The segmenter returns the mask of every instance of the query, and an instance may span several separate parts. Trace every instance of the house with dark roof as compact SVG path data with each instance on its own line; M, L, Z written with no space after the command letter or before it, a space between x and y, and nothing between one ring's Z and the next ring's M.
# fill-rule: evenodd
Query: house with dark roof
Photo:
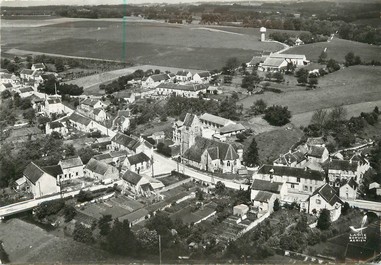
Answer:
M104 108L107 107L107 104L102 101L98 99L91 98L87 98L80 102L79 108L83 109L87 111L91 111L94 109L100 108Z
M331 186L333 186L336 181L338 180L342 180L344 179L348 181L353 178L357 183L361 183L363 178L363 174L367 171L361 170L360 163L359 161L347 160L331 159L327 162L328 174L328 178Z
M150 157L153 155L153 146L148 142L142 138L137 138L133 136L129 136L125 134L121 133L118 132L111 140L111 144L108 148L115 151L123 150L127 151L129 155L131 155L139 153L143 153Z
M171 78L170 77L168 74L155 74L150 76L142 78L142 88L147 89L151 88L155 88L162 83L167 82L169 82Z
M324 146L310 146L306 155L307 159L311 162L320 163L324 163L329 157L329 153L328 149Z
M284 166L266 165L262 165L257 172L253 173L253 179L259 179L268 181L281 182L286 183L287 193L300 194L310 195L319 187L325 184L325 173L322 171L313 170L306 168L297 168Z
M219 129L218 130L218 131L220 135L224 135L226 137L232 136L242 132L246 130L246 129L242 124L236 123L232 124L230 123Z
M73 110L63 104L60 97L52 97L45 100L45 107L44 109L45 111L49 116L53 114L53 113L60 114L72 113L73 111Z
M261 213L269 211L272 212L273 210L274 203L276 199L282 200L287 193L287 188L285 183L281 182L268 181L260 179L254 179L251 188L251 200L255 208L257 208L258 212Z
M102 154L96 155L93 158L97 160L102 161L109 164L115 165L118 167L123 163L126 158L128 154L127 151L121 150L123 151L116 151Z
M137 153L139 154L132 155L127 157L124 161L122 166L122 170L130 170L138 174L145 171L149 170L151 167L151 158L149 157L144 153Z
M119 179L119 172L117 168L113 166L102 161L97 160L93 158L91 158L89 162L87 164L84 169L84 173L86 177L88 177L99 180L103 181L108 180L112 180L114 181Z
M150 196L153 192L161 189L164 188L164 184L159 180L155 179L145 176L140 175L137 173L130 170L127 170L127 171L123 173L122 178L123 182L122 186L123 188L122 189L124 193L132 192L134 195L139 196Z
M112 94L114 97L118 99L122 99L131 104L134 102L135 102L136 98L134 93L127 90L122 90L124 91L119 91Z
M288 63L287 62L284 58L275 58L267 57L264 61L264 62L259 64L258 69L258 70L268 72L278 72L285 69L286 68Z
M203 113L199 118L203 125L204 126L207 128L214 129L218 129L226 126L232 124L236 124L236 123L228 119L222 117L207 113Z
M73 112L68 118L68 121L71 126L80 131L86 132L90 132L93 128L93 124L94 122L89 118L82 115L77 112Z
M66 122L60 121L54 121L46 123L45 129L45 133L49 135L53 132L55 132L59 133L63 136L65 136L68 134L68 130L67 127Z
M338 196L334 188L333 188L327 183L316 189L310 197L306 201L301 203L301 210L305 210L308 214L319 214L322 209L326 209L330 211L331 221L336 221L339 217L341 213L341 208L344 203Z
M61 167L63 173L61 179L62 181L67 180L84 177L84 166L82 161L80 157L78 156L76 157L68 158L64 159L59 162L59 166Z
M55 168L47 167L43 168L39 166L32 162L30 162L24 170L23 175L26 179L30 191L33 195L35 199L40 197L57 193L60 191L59 185L58 185L56 176L53 175L59 174L56 167Z
M288 153L281 155L280 156L280 157L275 160L274 159L273 165L275 166L279 166L298 167L303 167L303 166L306 162L307 157L306 159L305 153L298 150L294 152L291 152L291 149Z
M238 169L240 169L242 160L243 150L241 146L235 146L232 144L224 143L209 139L198 136L195 139L195 143L187 150L183 153L181 157L182 163L195 167L201 170L204 170L212 172L233 173L237 173Z

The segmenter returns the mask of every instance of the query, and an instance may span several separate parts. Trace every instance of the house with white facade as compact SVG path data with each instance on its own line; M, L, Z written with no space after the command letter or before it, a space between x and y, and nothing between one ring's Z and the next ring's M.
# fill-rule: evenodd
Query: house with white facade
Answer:
M155 179L145 176L140 175L130 170L127 170L122 176L123 183L122 186L123 193L131 192L136 195L139 196L149 196L154 192L159 190L165 187L163 183L159 180Z
M45 67L44 63L35 63L37 64L32 64L31 69L32 70L37 70L44 71L46 69L46 65Z
M322 209L327 209L330 213L331 221L336 221L340 217L341 213L341 208L344 203L337 195L335 190L327 183L326 183L314 191L312 195L304 202L301 203L301 211L305 211L310 214L319 214Z
M330 159L327 164L329 181L331 186L333 186L336 180L340 180L344 179L348 181L352 178L358 183L361 184L364 174L370 167L369 163L362 163L361 161L345 160L334 159Z
M122 166L122 170L130 170L138 174L139 174L146 171L151 169L151 158L149 157L144 153L140 153L132 155L131 155L127 157L124 161Z
M188 71L184 70L183 70L176 72L176 76L175 78L177 82L188 82L192 80L192 73Z
M169 95L173 95L185 97L190 98L198 98L200 94L205 94L207 89L210 86L206 84L186 84L188 85L173 83L162 83L156 87L156 93L159 95L167 96Z
M40 167L31 161L24 170L23 175L26 179L30 191L33 195L35 199L43 196L54 194L59 192L60 190L56 177L48 173Z
M339 186L337 188L339 191L339 197L345 200L353 200L357 198L358 183L353 179L355 178L351 178L349 181L347 180L340 181ZM336 188L336 184L335 187Z
M210 83L212 77L210 73L211 72L206 71L204 72L200 72L193 75L193 82L201 84L209 84L209 81Z
M53 113L58 114L63 114L72 113L73 111L73 110L63 104L61 98L53 98L53 97L45 100L45 104L44 111L45 111L47 115L51 116Z
M162 83L171 81L170 80L170 76L167 74L155 74L150 76L142 78L142 87L146 89L150 88L155 88Z
M126 135L118 132L111 140L111 144L108 148L115 151L124 150L128 152L128 154L136 154L141 153L141 152L145 154L149 157L152 157L153 153L153 146L145 140L142 138L138 138L131 136Z
M67 122L59 121L52 121L54 122L50 122L46 123L45 128L45 133L49 135L53 132L55 132L59 133L63 136L66 136L68 133L68 129L66 123Z
M78 155L77 157L69 158L64 159L59 162L59 166L61 167L63 174L62 172L62 177L59 179L62 181L84 177L84 165L80 157Z

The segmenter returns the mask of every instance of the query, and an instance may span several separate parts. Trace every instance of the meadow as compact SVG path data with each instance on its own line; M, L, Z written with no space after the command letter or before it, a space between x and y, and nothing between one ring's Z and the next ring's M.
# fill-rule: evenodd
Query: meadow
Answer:
M335 37L328 42L321 42L309 44L298 46L293 47L282 53L293 54L302 54L306 55L307 59L311 61L317 61L322 51L327 47L327 52L328 58L332 58L339 62L343 63L345 60L345 55L350 52L353 52L360 57L363 62L370 62L373 60L377 61L381 61L381 47L374 45L341 39Z
M304 87L290 87L290 91L286 91L278 94L269 92L263 94L248 96L240 101L244 106L244 108L249 108L257 99L262 99L269 105L280 105L287 106L293 115L312 112L318 109L330 108L335 106L348 105L348 108L354 108L360 110L368 106L374 107L374 102L381 100L380 86L381 82L381 67L367 66L352 66L327 75L318 79L319 83L317 88L313 90L308 90ZM356 103L364 103L360 109Z
M41 22L41 26L34 26L26 27L27 21L23 23L18 21L13 28L13 22L7 21L7 25L2 28L3 51L13 48L23 50L86 57L132 62L136 64L148 64L205 70L221 68L229 57L236 57L243 62L249 62L253 54L264 51L276 51L281 49L282 45L275 43L261 43L256 35L244 34L235 34L229 31L219 30L209 30L200 25L183 25L169 24L152 21L139 21L129 20L125 23L121 20L112 19L108 20L80 20L76 19L68 20L57 19L57 24L52 23L56 20L52 19L46 22Z

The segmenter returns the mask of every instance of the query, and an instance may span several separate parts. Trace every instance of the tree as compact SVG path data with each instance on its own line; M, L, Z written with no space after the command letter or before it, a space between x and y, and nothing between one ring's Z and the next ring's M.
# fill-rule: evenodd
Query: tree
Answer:
M64 216L65 222L69 222L74 218L77 213L75 209L72 205L65 205L64 210Z
M319 63L323 64L326 63L327 57L327 53L324 51L323 50L319 56L318 60L318 64Z
M198 201L203 201L204 199L204 195L203 191L199 188L197 188L196 191L196 197Z
M345 57L345 66L347 67L353 65L354 65L355 56L353 52L350 52L346 54Z
M321 110L316 110L313 115L311 119L310 124L316 124L319 128L320 129L324 127L328 120L328 111L323 109L319 109Z
M120 255L131 256L136 256L137 247L136 249L137 242L135 236L132 232L130 228L129 222L125 219L122 223L117 219L115 219L112 228L106 238L106 245L109 251L116 254Z
M93 237L92 230L91 229L86 227L80 223L78 222L76 222L73 233L73 239L76 241L84 243L90 244L94 243L94 239Z
M341 210L341 212L343 215L347 215L351 207L350 206L348 202L345 202Z
M271 80L273 76L271 72L267 72L265 76L265 79L269 81Z
M334 123L337 123L345 120L347 116L347 110L342 106L338 106L334 108L333 108L329 114L329 120Z
M327 63L327 68L330 73L333 72L340 70L340 65L333 59L329 59Z
M226 62L225 66L223 70L225 70L226 73L230 75L234 75L235 69L240 65L238 59L236 57L232 57L230 58L229 58Z
M307 232L308 228L307 217L306 215L302 215L298 220L298 222L296 224L295 229L299 231L305 233L303 232Z
M272 77L276 80L276 82L280 83L280 82L284 81L284 77L282 73L280 72L275 72Z
M3 245L3 241L0 241L0 259L3 264L11 263L10 262L9 255L7 253L4 249Z
M218 181L215 186L215 193L218 195L224 195L226 191L226 188L224 183L220 181Z
M62 59L55 59L55 67L57 71L57 72L61 72L64 71L65 68L63 63Z
M310 77L312 78L309 78L308 83L310 88L314 88L316 87L318 83L318 79L314 77Z
M29 123L32 123L35 117L35 110L32 108L30 108L26 110L23 113L23 117L29 121Z
M277 211L281 209L280 202L278 198L274 201L273 210L276 211Z
M262 99L259 99L252 105L250 109L250 113L254 115L259 115L264 113L267 107L267 106L266 102Z
M10 98L12 95L10 91L9 90L5 90L1 92L1 98L4 99Z
M100 235L105 236L107 236L111 230L112 215L102 215L102 216L98 221L98 227L100 230Z
M150 230L144 227L136 231L136 233L135 233L139 248L139 252L143 255L152 254L157 254L158 252L158 244L159 238L158 233L154 230Z
M97 152L92 149L92 148L88 146L89 147L85 147L78 150L78 152L77 152L81 159L84 164L87 164L90 159L95 155L98 154Z
M326 230L330 227L331 223L330 215L330 211L326 209L322 209L320 212L320 214L317 223L317 228L319 228L321 230Z
M239 133L235 135L237 136L236 137L238 141L238 142L242 142L247 138L245 134L243 133Z
M258 165L259 161L259 157L258 153L257 144L255 140L255 138L254 137L251 143L247 149L244 154L243 160L247 166L252 167Z
M308 79L308 70L307 70L303 68L302 68L297 71L296 71L295 75L297 79L297 82L300 84L305 85L307 83Z
M290 122L291 114L287 107L285 107L277 105L272 105L274 106L269 107L265 110L265 114L263 118L264 119L271 125L276 126L282 126Z

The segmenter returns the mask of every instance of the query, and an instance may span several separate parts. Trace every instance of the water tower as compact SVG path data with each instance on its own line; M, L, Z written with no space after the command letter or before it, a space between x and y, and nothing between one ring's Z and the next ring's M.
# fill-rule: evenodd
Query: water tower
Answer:
M261 27L260 30L261 36L261 40L262 42L265 41L265 37L266 29L265 27Z

